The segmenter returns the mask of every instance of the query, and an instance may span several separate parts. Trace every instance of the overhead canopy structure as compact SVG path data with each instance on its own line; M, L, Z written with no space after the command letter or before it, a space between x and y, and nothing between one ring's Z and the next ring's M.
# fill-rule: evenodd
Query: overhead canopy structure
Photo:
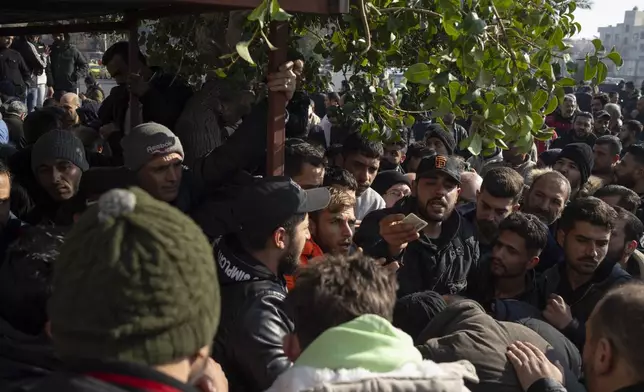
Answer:
M20 1L0 0L0 26L0 36L17 35L29 35L64 32L88 32L129 30L130 58L135 58L138 50L138 22L142 19L153 19L170 16L218 12L239 9L253 9L261 4L263 0L71 0L27 0ZM283 94L269 93L269 115L267 139L267 165L268 175L283 175L285 127L285 98ZM336 14L349 12L349 0L278 0L281 7L291 13ZM278 49L269 54L269 71L277 71L280 65L287 61L288 24L274 22L271 26L271 41ZM130 124L140 124L140 105L137 97L130 94ZM99 22L95 20L108 15L124 15L123 21L113 22ZM74 23L47 24L38 23L54 21L74 21ZM8 27L22 24L28 26ZM138 72L132 68L130 72Z
M91 18L114 14L132 14L140 19L197 12L213 12L240 9L251 9L257 7L262 0L114 0L32 0L30 1L2 1L0 7L0 24L8 24ZM349 9L349 0L280 0L279 5L288 12L327 14L347 13Z

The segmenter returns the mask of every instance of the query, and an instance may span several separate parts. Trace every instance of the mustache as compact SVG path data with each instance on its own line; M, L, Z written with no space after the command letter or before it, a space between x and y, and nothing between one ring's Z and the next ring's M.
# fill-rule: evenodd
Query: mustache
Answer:
M437 203L444 207L448 207L448 205L447 201L443 198L433 198L435 199L431 199L425 204L427 205Z

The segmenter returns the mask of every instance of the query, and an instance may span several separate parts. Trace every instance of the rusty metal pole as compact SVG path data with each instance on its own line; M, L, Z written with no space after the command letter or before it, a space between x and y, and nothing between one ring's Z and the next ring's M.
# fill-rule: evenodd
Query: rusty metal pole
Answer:
M127 21L129 29L129 58L128 65L130 74L138 74L142 70L137 69L139 48L138 45L138 24L139 20L136 18L128 18ZM129 95L130 123L130 127L132 128L138 125L142 122L141 113L141 106L138 97L131 93Z
M269 92L269 112L267 136L267 176L280 176L284 174L285 119L286 107L286 96L280 92ZM278 49L269 53L269 72L277 72L280 66L287 61L287 52L289 28L288 24L284 22L272 22L270 32L270 40Z

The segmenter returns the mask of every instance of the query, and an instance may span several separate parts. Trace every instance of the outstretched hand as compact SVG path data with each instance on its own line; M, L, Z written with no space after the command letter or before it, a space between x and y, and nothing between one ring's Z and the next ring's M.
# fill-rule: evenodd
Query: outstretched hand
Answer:
M564 380L562 371L558 367L551 363L542 351L530 343L517 342L508 347L507 356L514 368L520 383L524 391L528 390L532 384L541 379L549 378L563 384Z

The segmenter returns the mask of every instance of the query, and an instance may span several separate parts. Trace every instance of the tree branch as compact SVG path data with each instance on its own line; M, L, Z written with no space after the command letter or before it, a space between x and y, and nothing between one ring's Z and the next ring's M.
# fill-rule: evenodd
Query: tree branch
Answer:
M382 13L395 12L404 11L411 12L415 12L442 18L442 15L434 11L429 10L420 8L398 7L392 7L390 8L381 8L377 9L378 11Z
M360 56L363 56L368 53L371 48L372 44L372 40L366 11L365 0L358 0L360 15L365 30L366 48L361 52Z

